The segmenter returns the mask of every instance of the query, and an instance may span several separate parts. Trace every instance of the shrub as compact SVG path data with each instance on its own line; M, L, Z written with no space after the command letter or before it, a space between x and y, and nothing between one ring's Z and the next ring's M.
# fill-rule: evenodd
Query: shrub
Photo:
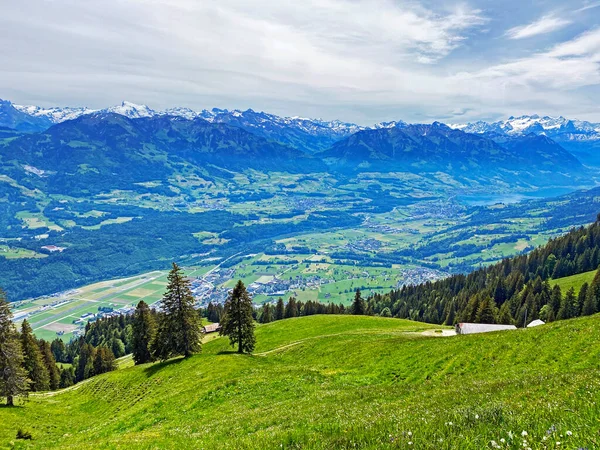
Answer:
M28 431L24 431L21 429L17 430L16 439L30 440L34 439L32 437L32 434Z

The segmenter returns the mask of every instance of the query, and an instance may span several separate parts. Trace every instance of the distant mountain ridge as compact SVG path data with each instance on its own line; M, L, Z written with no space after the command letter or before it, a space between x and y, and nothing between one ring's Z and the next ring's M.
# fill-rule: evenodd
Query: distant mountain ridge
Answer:
M518 117L511 117L506 120L491 122L480 121L463 124L449 125L452 127L470 133L479 134L494 133L514 135L517 134L523 135L531 133L545 135L549 137L554 137L566 135L571 137L574 140L600 140L600 123L592 123L587 121L573 120L568 119L561 116L556 117L533 115L526 115Z
M114 189L131 189L137 183L155 180L166 180L178 173L185 173L209 180L214 176L230 178L232 174L249 168L264 171L317 171L326 169L324 164L295 148L265 139L240 128L218 123L210 123L202 119L188 120L178 117L160 116L132 119L116 113L91 113L55 125L43 132L21 135L0 148L0 160L3 164L3 173L16 180L28 179L29 184L45 191L55 193L75 192L80 194L104 192ZM23 167L34 167L38 175L34 177Z
M530 134L523 136L510 136L496 135L496 141L488 136L468 133L437 122L430 125L412 125L374 130L364 130L336 143L329 149L318 154L333 168L344 171L400 171L418 173L446 172L461 177L497 177L503 179L518 178L518 182L541 182L540 174L546 174L546 182L555 183L569 180L586 172L580 161L557 143L547 137Z
M511 136L524 136L531 133L546 136L557 142L567 150L573 154L586 165L600 166L600 123L568 119L561 116L556 117L533 115L525 115L518 117L511 117L506 120L488 123L483 121L464 124L450 125L452 127L469 133L492 136L496 135Z
M160 111L146 106L125 101L118 105L100 110L96 110L85 107L62 107L44 108L33 106L15 105L8 101L0 101L0 126L24 132L39 132L47 130L50 126L91 114L117 114L131 119L152 118L170 116L178 117L188 120L203 120L210 123L219 123L242 129L265 139L298 149L305 153L314 154L328 150L338 143L360 132L390 129L416 129L419 125L410 125L402 121L383 122L370 126L364 126L337 120L330 121L298 117L283 117L250 109L244 111L213 108L209 110L196 111L189 108L176 107ZM524 137L528 135L546 136L556 142L587 166L600 166L600 124L558 117L531 115L510 118L506 120L491 122L480 121L466 124L449 124L447 128L485 137L499 143L512 141L511 138Z

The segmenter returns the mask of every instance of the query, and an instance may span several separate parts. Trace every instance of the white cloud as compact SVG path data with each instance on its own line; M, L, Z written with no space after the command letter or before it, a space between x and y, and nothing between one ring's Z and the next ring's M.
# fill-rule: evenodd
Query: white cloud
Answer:
M489 11L462 4L439 7L442 2L435 1L436 10L428 9L412 0L256 0L252 1L222 0L215 2L191 0L106 0L102 3L77 0L23 0L4 4L0 20L0 35L6 45L0 46L0 61L10 61L0 72L0 96L21 104L82 105L98 108L128 100L158 108L185 106L197 109L208 107L251 108L280 114L338 118L368 124L381 120L402 119L417 121L463 115L462 121L494 114L507 115L535 111L551 114L589 111L588 118L600 117L598 106L577 88L600 85L595 47L598 36L596 30L525 58L511 57L499 63L483 26L493 28L498 22L488 20ZM504 41L503 45L521 46L522 42Z
M552 32L562 28L572 23L570 20L558 17L553 14L549 14L544 16L537 20L529 24L515 27L508 30L505 34L511 39L522 39Z

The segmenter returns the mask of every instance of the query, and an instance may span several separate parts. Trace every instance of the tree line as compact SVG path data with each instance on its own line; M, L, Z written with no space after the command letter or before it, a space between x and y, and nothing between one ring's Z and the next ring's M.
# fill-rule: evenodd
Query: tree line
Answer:
M600 272L597 272L592 282L584 284L577 295L573 288L563 293L558 285L551 286L550 280L599 269L600 261L600 214L596 221L589 226L576 228L527 254L505 259L497 264L476 270L467 275L454 275L442 280L416 285L408 285L385 294L374 294L367 299L367 308L376 315L388 310L395 317L432 323L452 325L459 322L499 323L526 326L529 321L539 319L550 322L600 312Z
M15 397L33 392L45 391L68 387L87 378L117 369L116 358L131 353L135 364L166 360L179 355L186 357L201 352L202 346L201 312L194 307L195 301L190 288L190 282L174 263L169 275L167 288L158 311L150 308L143 300L139 302L133 315L124 315L102 319L86 325L84 335L66 344L58 338L50 343L36 338L27 320L23 320L20 333L12 321L12 314L4 293L0 290L0 397L6 397L8 406L13 406ZM232 346L237 345L239 353L251 353L255 347L253 305L243 283L239 281L220 310L221 335L228 336ZM63 363L62 369L56 362Z

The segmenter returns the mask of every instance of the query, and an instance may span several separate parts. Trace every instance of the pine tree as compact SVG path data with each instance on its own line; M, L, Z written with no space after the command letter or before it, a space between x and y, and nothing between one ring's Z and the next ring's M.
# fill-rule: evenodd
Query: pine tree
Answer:
M75 382L75 374L74 370L72 366L70 366L70 367L62 369L60 376L60 388L66 388L72 386Z
M261 315L260 318L260 322L264 324L269 323L273 321L273 314L271 305L267 303L263 306L263 310Z
M97 375L115 370L116 366L115 357L113 353L108 347L104 346L99 346L95 351L93 364L94 366L94 374Z
M64 342L59 338L57 338L52 341L51 345L51 349L55 359L58 362L67 362L66 359L66 350Z
M293 318L298 316L298 310L296 300L294 297L290 297L287 302L285 308L284 318Z
M354 300L352 304L352 314L355 315L364 315L365 313L365 306L363 298L362 300L360 289L357 289L356 291Z
M500 308L498 318L498 323L508 325L512 325L513 323L513 319L511 315L510 310L509 304L505 301Z
M275 314L275 320L280 320L284 319L285 311L285 306L282 298L279 298L276 305Z
M177 264L173 263L173 267L168 276L167 291L163 297L162 302L163 313L160 320L156 337L153 348L155 357L164 361L175 355L181 355L188 357L201 351L201 330L200 321L194 307L195 301L190 288L190 283Z
M250 353L254 350L255 344L254 327L255 327L252 315L253 308L251 299L242 281L240 279L226 300L224 308L224 313L221 320L221 327L220 334L229 336L231 346L238 345L238 353Z
M488 296L480 302L478 312L477 310L476 323L492 324L496 323L497 308L492 303L494 302Z
M24 356L24 360L23 364L28 376L31 381L30 389L33 391L45 391L50 389L48 372L44 363L40 349L31 327L28 322L24 319L21 329L21 345Z
M595 311L600 311L600 266L597 270L593 280L588 290L591 291L590 295L592 296L593 300L592 300L595 304Z
M561 306L557 315L557 320L562 320L571 318L575 316L574 311L576 306L577 298L575 295L574 289L572 286L567 292L564 298L562 299Z
M597 304L594 291L593 284L592 287L588 288L586 294L584 302L582 308L582 315L587 316L595 314L597 311Z
M18 332L16 330L12 321L12 314L9 306L3 291L0 289L0 396L7 397L7 406L13 406L15 397L21 395L26 395L29 388L29 381L27 378L27 374L23 367L23 361L24 359Z
M553 287L550 299L550 307L552 308L553 314L556 317L557 314L560 309L562 301L562 294L560 286L557 284Z
M78 382L82 381L94 375L94 366L93 368L94 354L95 352L93 347L89 344L81 340L79 344L80 345L79 354L77 362L77 368L75 372L75 381Z
M587 282L584 282L581 286L577 298L576 311L574 311L576 317L582 315L582 311L587 297L587 293L589 289L589 286Z
M45 366L49 376L49 386L51 390L57 390L60 385L60 371L57 366L55 358L52 352L50 343L42 339L39 341L39 345L43 360Z
M154 318L150 309L144 301L140 301L137 306L134 314L132 344L132 348L133 358L136 365L153 361L153 356L151 351L152 343L156 333L156 326Z

